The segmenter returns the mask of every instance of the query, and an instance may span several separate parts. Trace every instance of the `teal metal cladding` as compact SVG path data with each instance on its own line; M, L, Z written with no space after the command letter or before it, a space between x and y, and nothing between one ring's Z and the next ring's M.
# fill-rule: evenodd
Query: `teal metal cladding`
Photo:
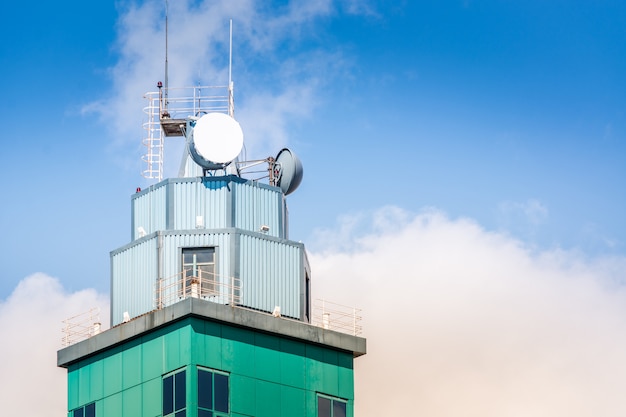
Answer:
M71 410L95 401L97 416L117 416L156 417L161 415L162 393L162 376L176 370L187 369L187 416L194 417L198 402L197 392L194 388L196 368L200 366L227 373L229 377L230 415L234 417L252 416L261 417L316 417L317 393L347 400L347 417L353 417L354 394L352 353L261 332L197 318L187 318L70 365L68 369L68 409Z

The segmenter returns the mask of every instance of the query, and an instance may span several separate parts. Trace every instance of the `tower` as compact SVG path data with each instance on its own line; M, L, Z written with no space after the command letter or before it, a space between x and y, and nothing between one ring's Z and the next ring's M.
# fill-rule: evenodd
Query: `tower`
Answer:
M131 242L111 252L111 328L59 350L57 364L68 371L68 417L222 417L226 416L351 417L354 413L354 358L366 353L365 339L359 337L355 325L348 333L333 330L333 317L325 312L319 326L313 323L311 300L311 271L303 244L289 240L286 196L297 188L302 178L302 164L291 150L283 149L274 157L253 161L242 159L243 131L234 118L232 87L195 87L168 90L159 83L158 91L145 95L148 100L145 143L148 147L146 175L159 181L131 196ZM182 136L186 144L178 178L162 179L163 139L172 136ZM254 178L254 170L261 166L261 177Z

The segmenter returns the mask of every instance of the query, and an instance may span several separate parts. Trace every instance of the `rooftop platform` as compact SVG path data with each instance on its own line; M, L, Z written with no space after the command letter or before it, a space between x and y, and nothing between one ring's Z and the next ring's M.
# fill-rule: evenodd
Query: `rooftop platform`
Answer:
M300 322L263 313L216 303L194 298L188 298L178 303L160 310L156 310L133 319L83 341L57 351L57 365L66 368L76 362L146 334L154 330L165 327L171 324L189 317L194 317L206 320L274 335L338 350L352 353L353 357L358 357L366 353L366 339Z

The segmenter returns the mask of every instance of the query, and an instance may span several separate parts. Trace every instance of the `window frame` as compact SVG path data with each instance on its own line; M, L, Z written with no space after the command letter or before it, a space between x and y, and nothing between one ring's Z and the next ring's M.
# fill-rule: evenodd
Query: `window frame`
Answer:
M186 253L192 253L195 251L212 251L212 262L198 265L199 266L212 265L212 272L208 273L209 277L202 277L202 273L197 276L192 275L191 277L200 278L200 290L198 296L205 299L218 296L220 295L220 285L217 272L218 268L217 262L218 256L218 246L208 245L210 246L197 246L181 247L180 250L179 256L181 279L180 291L182 295L182 298L186 298L192 294L191 289L191 279L188 279L186 272L190 270L190 268L185 268L189 265L195 265L195 263L191 264L185 263L185 257Z
M349 400L321 393L317 392L316 411L316 417L342 417L335 415L335 404L344 404L344 416L347 416L348 404ZM329 400L329 413L324 415L320 414L320 399Z
M215 417L223 417L230 416L231 409L230 382L230 373L211 368L200 366L196 366L196 382L197 408L198 416L205 415L209 415ZM216 404L216 389L215 376L226 377L226 410L218 410ZM201 388L207 388L200 385L201 376L200 378L201 371L210 375L210 382L211 396L210 407L206 407L206 403L202 404L201 398L207 393L201 392Z
M184 367L162 375L161 380L161 415L164 417L186 417L187 413L188 397L189 394L188 389L188 380L189 378L186 371L186 367ZM166 396L165 383L168 378L172 378L171 399L171 404L172 410L166 414L166 409L165 405ZM181 401L177 392L178 385L180 382L179 378L182 373L183 387L184 391L182 397L182 407L177 408L179 401Z
M96 416L96 412L95 401L74 409L69 412L69 417L88 417L87 414L87 408L93 408L93 415L91 415L91 417L95 417ZM82 413L77 413L80 411Z

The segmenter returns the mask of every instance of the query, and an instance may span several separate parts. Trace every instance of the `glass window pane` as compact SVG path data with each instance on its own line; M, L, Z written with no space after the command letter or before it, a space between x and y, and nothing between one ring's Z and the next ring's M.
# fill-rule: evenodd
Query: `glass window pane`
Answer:
M220 374L214 373L214 391L215 405L214 410L220 412L229 413L229 407L228 376Z
M196 262L199 264L212 263L213 261L214 248L205 248L203 249L198 249L196 253Z
M331 417L331 400L327 398L322 397L318 397L318 417Z
M177 412L176 411L175 417L186 417L186 410L182 410Z
M175 410L177 411L186 407L186 383L185 370L175 374L175 385L174 383L175 391L175 396L174 394L175 402Z
M333 417L346 417L346 403L341 401L334 400L333 403Z
M81 408L77 409L76 408L73 412L73 417L83 417L83 414L84 410L81 406Z
M95 403L92 403L85 406L85 413L84 417L95 417Z
M212 411L205 410L201 409L199 409L198 412L198 417L213 417L213 415Z
M193 253L189 251L185 250L183 250L183 264L187 265L188 264L192 264L193 262Z
M173 387L173 376L169 376L163 379L163 415L169 414L173 412L173 394L174 396Z
M198 406L203 408L212 409L213 407L212 395L213 395L212 379L213 373L201 370L198 370Z

